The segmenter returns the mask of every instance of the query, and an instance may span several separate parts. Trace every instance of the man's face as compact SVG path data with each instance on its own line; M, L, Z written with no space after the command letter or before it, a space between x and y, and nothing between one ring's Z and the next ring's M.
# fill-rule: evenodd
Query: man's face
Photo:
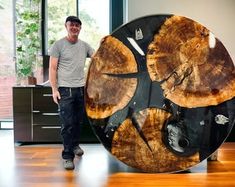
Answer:
M79 23L75 22L68 21L68 23L67 21L65 25L67 30L67 31L69 35L74 36L74 35L77 36L79 35L81 29L81 25Z

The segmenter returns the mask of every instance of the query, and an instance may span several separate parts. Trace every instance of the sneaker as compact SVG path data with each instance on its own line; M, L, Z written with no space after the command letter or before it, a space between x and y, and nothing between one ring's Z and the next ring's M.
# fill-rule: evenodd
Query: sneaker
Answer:
M64 159L63 161L63 165L66 170L73 170L74 168L75 167L72 159Z
M78 156L82 156L84 153L84 152L80 147L79 145L75 147L74 150L74 154Z

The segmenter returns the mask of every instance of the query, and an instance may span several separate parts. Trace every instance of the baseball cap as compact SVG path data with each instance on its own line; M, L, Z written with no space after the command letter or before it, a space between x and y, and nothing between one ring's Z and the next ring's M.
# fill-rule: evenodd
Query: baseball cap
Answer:
M69 22L76 22L80 24L81 26L82 24L82 23L80 19L78 17L74 16L69 16L67 17L65 22L71 21Z

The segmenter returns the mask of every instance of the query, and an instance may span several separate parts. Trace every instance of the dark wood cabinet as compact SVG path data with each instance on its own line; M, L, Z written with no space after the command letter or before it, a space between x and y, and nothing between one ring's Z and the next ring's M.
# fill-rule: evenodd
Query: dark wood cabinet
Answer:
M22 142L20 143L29 142L61 142L61 138L60 133L61 125L59 117L58 109L57 105L53 102L52 95L50 87L33 87L13 87L13 106L14 128L14 142ZM87 120L82 126L81 143L98 142L98 141L91 128Z

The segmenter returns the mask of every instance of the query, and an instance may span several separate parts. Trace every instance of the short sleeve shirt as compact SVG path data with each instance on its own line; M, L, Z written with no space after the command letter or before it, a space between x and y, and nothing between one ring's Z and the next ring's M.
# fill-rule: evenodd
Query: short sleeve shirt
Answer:
M84 86L85 82L85 74L84 70L85 62L87 57L91 57L94 52L94 49L87 43L79 39L76 43L70 43L66 38L62 38L54 43L50 50L49 55L53 57L58 58L57 82L59 88L60 87L80 87Z

